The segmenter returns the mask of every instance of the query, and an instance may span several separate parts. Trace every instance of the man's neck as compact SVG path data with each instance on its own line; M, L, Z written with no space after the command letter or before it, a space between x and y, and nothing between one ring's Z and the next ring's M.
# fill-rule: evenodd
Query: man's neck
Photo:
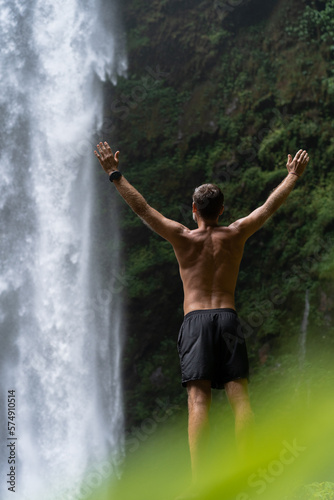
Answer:
M218 227L218 220L208 220L198 217L197 219L198 229L202 229L203 230L209 228L209 227L213 228Z

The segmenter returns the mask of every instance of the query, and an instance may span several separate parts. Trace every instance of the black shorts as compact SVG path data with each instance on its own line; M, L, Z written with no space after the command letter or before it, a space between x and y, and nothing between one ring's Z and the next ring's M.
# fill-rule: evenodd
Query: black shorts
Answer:
M234 309L226 308L220 309L200 310L192 311L185 315L179 334L177 343L181 366L182 378L182 384L185 388L188 381L204 379L211 381L211 388L224 389L224 384L230 381L242 378L249 378L249 365L246 345L238 315Z

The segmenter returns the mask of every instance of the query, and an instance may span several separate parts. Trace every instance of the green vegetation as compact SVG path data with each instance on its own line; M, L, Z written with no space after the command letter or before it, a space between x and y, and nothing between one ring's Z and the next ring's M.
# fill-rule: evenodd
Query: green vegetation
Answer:
M333 44L334 40L334 20L333 16L334 2L333 0L321 0L319 1L311 1L310 4L306 6L302 14L295 23L287 25L286 32L292 37L297 38L308 44L317 44L324 42ZM330 50L334 50L334 46L329 46Z
M304 486L299 493L294 496L293 500L315 500L319 499L324 500L334 500L334 483L328 482L323 482L321 483L313 483L309 485Z
M253 395L256 420L256 437L254 450L241 461L237 454L234 439L232 413L228 405L214 404L211 410L211 429L205 469L197 488L200 500L334 500L333 456L332 443L334 438L332 421L333 403L331 383L323 384L321 371L313 370L313 381L309 384L306 391L302 384L295 385L299 378L299 365L289 362L282 360L284 367L288 369L278 382L272 370L267 371L272 383L257 378ZM172 500L188 487L191 479L186 434L186 415L181 413L175 406L169 405L164 410L160 408L156 419L154 413L128 435L126 440L127 458L122 462L123 473L119 479L111 475L102 485L96 473L101 467L94 468L95 473L91 476L100 487L94 487L93 481L89 481L89 473L83 483L83 491L88 491L87 500L106 500L114 497L120 500ZM115 462L112 457L109 462L109 471ZM313 405L309 404L310 393Z

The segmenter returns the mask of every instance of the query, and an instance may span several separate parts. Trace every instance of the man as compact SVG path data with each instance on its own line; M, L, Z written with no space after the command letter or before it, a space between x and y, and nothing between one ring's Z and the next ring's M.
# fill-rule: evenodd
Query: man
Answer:
M108 144L100 142L97 146L98 151L94 152L103 168L121 195L133 210L150 228L172 244L179 265L184 291L184 311L185 317L179 334L178 343L182 375L182 384L187 387L189 416L188 427L189 441L193 478L195 483L200 475L202 451L208 427L208 415L211 399L211 388L224 388L234 413L237 442L241 451L247 446L247 438L252 422L252 413L248 393L248 361L246 349L235 307L234 294L240 265L246 240L262 226L265 222L284 202L303 173L309 160L307 152L302 150L298 151L293 160L289 154L287 165L288 174L281 184L272 192L266 202L246 217L240 219L228 226L218 226L218 220L224 209L224 197L219 188L212 184L205 184L196 189L193 196L193 216L198 226L196 230L191 230L179 223L166 218L148 204L141 194L118 172L119 152L113 154Z

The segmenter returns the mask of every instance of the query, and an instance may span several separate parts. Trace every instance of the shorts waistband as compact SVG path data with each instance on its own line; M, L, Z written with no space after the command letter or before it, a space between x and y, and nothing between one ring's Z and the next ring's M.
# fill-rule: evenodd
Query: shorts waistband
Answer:
M184 320L194 315L202 315L216 313L221 313L225 312L237 314L236 310L235 310L231 308L217 308L215 309L205 309L195 310L191 311L184 316Z

